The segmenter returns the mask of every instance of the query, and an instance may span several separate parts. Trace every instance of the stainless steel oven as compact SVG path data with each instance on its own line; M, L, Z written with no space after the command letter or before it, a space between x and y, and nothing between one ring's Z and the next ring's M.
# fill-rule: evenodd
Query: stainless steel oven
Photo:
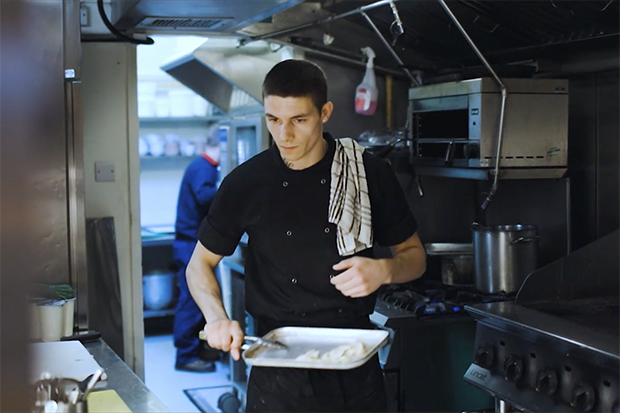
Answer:
M494 167L496 157L502 93L491 77L417 87L409 89L409 115L411 119L411 138L414 142L415 162L420 165L477 168ZM567 167L568 127L568 81L556 79L503 79L508 92L506 104L503 140L500 157L502 167L537 168L551 167L558 168Z

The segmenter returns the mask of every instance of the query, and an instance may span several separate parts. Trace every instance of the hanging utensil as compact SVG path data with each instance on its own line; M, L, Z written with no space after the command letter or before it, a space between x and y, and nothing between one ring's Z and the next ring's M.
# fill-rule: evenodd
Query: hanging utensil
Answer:
M103 370L99 369L97 371L88 377L83 381L80 384L81 395L78 401L85 401L88 395L95 386L103 374Z

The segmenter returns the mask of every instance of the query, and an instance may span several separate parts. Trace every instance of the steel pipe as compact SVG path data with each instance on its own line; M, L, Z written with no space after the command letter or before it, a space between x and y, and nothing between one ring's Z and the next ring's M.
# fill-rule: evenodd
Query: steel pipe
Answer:
M347 63L362 67L366 67L366 63L361 60L358 60L344 56L308 46L298 44L290 42L282 42L282 44L295 47L310 54L312 54L341 61ZM375 65L374 66L375 71L382 73L399 77L404 79L403 73L400 71Z
M381 0L374 3L369 4L341 14L331 16L327 18L302 24L288 28L264 34L241 39L240 45L243 45L253 41L263 40L279 36L312 27L332 22L336 20L356 14L382 6L399 0Z
M405 66L403 62L393 49L389 43L381 33L374 23L370 18L365 12L361 11L360 13L366 20L382 42L387 48L394 58L402 68L405 73L409 78L415 86L420 86L420 84Z
M472 40L444 0L438 0L441 5L475 52L501 89L502 100L501 104L496 157L494 179L493 184L487 197L481 207L485 211L497 190L498 186L500 162L500 158L503 136L503 131L506 101L508 93L506 87L494 70Z

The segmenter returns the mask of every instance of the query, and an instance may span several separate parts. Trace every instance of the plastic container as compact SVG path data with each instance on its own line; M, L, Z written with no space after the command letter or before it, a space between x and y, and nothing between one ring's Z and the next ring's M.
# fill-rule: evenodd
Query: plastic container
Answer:
M365 75L361 84L359 84L356 90L355 101L355 107L356 113L367 116L374 115L377 109L378 93L374 71L374 61L375 55L373 50L369 47L366 47L361 50L368 56Z
M47 300L35 305L37 309L31 309L35 313L31 315L31 339L39 339L44 342L59 341L62 337L69 336L73 334L75 298L66 300Z
M62 301L58 301L54 302L51 302L44 304L38 306L39 310L40 326L41 326L40 337L43 342L59 341L62 336L64 329L63 310L62 305L65 303Z
M58 341L63 337L73 335L74 323L75 301L75 292L71 286L67 284L37 284L33 284L33 288L29 296L29 310L30 338L33 340L40 340L45 342L52 341Z

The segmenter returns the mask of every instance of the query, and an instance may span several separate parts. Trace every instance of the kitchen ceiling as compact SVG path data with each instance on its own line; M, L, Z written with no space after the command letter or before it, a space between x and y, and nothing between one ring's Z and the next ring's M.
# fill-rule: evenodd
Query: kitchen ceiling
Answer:
M565 1L561 0L451 0L446 3L477 46L493 65L511 65L511 68L500 68L500 72L522 76L532 71L514 64L540 59L560 59L583 52L602 50L612 51L617 57L619 42L619 13L618 0ZM438 1L426 0L401 0L395 2L405 30L393 47L407 67L437 74L467 70L481 65L480 61ZM384 45L376 42L377 37L361 14L355 14L329 23L273 38L281 41L308 44L318 50L355 53L361 57L360 48L375 41L376 64L393 68L399 67ZM391 30L395 19L391 7L388 4L365 11L389 43L394 39ZM331 0L322 2L322 14L317 13L311 21L341 14L375 2L352 0ZM259 25L254 25L243 31L264 34L271 31ZM323 33L333 34L334 42L327 46L323 41ZM281 14L289 14L300 9L300 5ZM278 21L279 15L275 15L273 20ZM356 33L355 37L346 33Z
M597 68L617 68L620 33L618 0L448 0L447 4L473 41L501 77L528 77L538 72L560 73L570 65L586 71L588 65ZM274 35L270 33L305 23L323 20L376 2L368 0L336 0L314 1L290 0L139 0L126 7L115 26L124 31L144 33L233 34L250 38L265 35L273 42L302 46L306 52L324 56L333 55L343 57L351 62L364 62L361 47L372 47L377 55L375 66L402 72L402 68L359 12L321 25L312 25L301 30ZM388 3L365 12L387 41L393 44L394 49L406 68L421 71L427 79L432 78L437 81L483 76L489 74L439 2L432 0L396 0L395 4L405 32L396 39L393 34L395 17ZM333 38L332 42L326 40L326 33Z
M526 55L528 50L533 51L551 46L590 40L601 40L611 35L617 43L619 30L618 1L558 1L537 0L533 1L494 1L468 0L466 1L448 1L449 6L472 39L486 56L496 56L496 61L502 61L501 57L517 52ZM449 65L469 62L475 58L471 49L441 6L438 1L401 1L396 3L404 26L404 35L398 40L401 47L415 50L431 60ZM382 32L389 33L389 27L394 19L389 7L380 7L368 13L374 19ZM359 16L354 16L354 21L358 24L366 24ZM337 7L345 3L350 7L349 2L341 2Z

